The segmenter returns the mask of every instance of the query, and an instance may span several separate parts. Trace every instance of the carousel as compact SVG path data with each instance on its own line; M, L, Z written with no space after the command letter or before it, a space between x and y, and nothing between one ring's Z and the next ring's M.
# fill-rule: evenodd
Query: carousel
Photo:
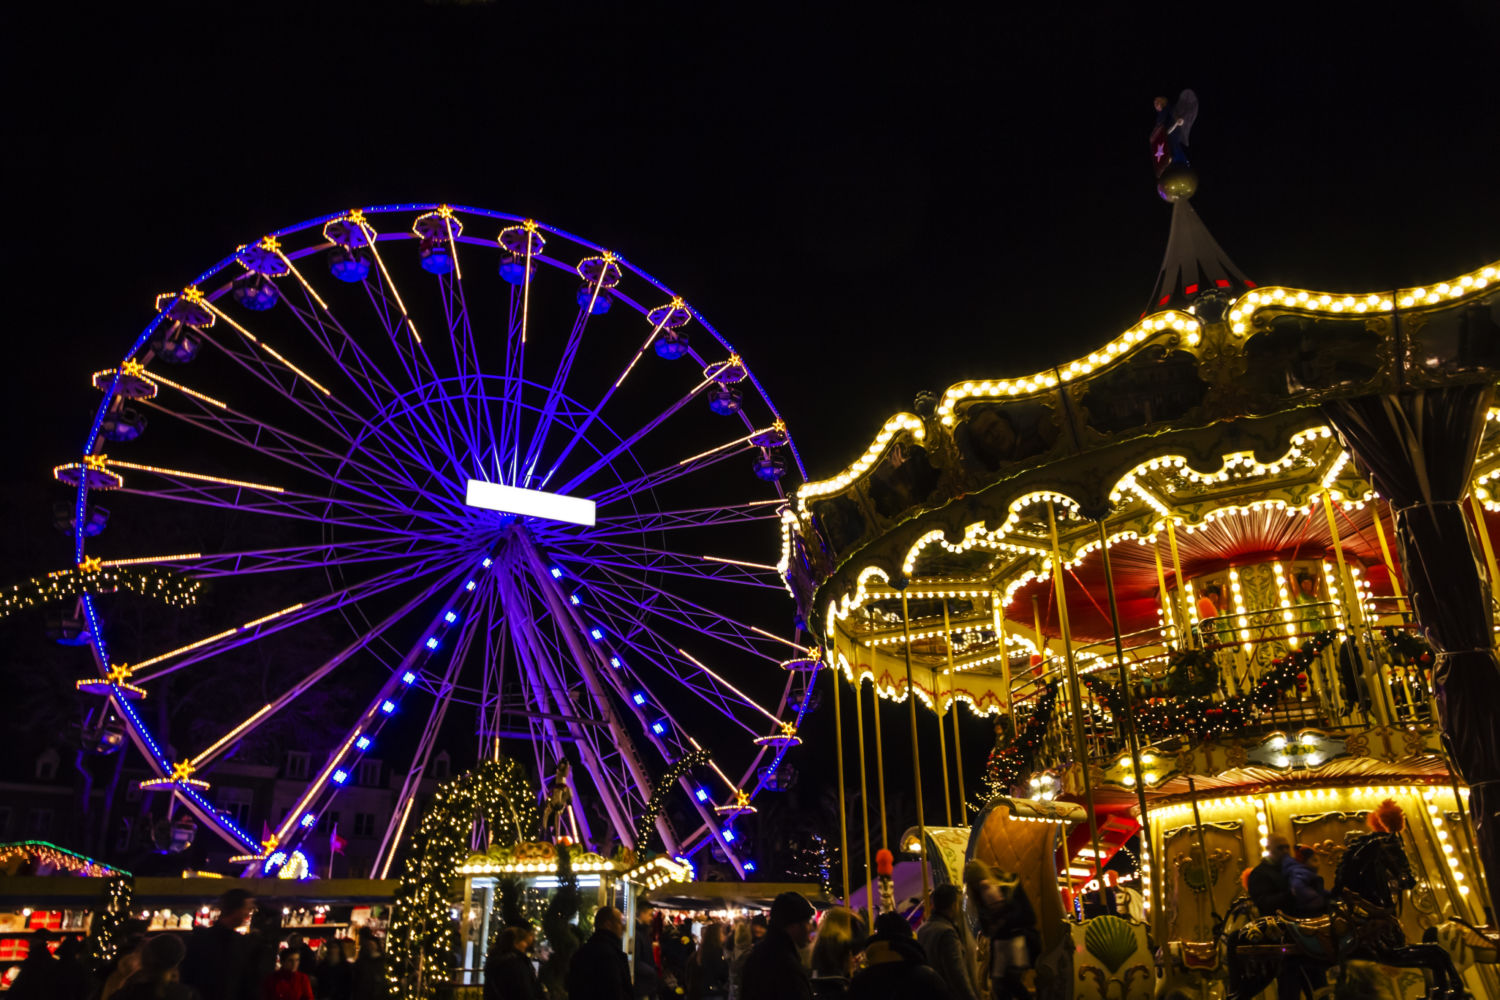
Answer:
M1146 314L1083 358L1032 375L961 382L890 418L863 454L837 475L802 486L783 515L783 572L828 666L855 687L855 718L835 699L838 726L879 727L882 705L938 714L936 745L912 748L918 784L941 775L947 825L968 828L966 855L1020 878L1038 916L1041 949L1027 986L1057 996L1257 996L1285 961L1305 963L1313 993L1363 977L1373 996L1500 995L1494 943L1500 726L1500 677L1494 654L1500 452L1500 409L1491 404L1500 364L1500 263L1429 286L1337 292L1258 286L1235 266L1191 207L1192 168L1170 160L1157 171L1173 216L1168 247ZM1244 877L1280 844L1307 862L1331 892L1322 923L1246 912ZM962 744L957 712L991 717L997 735L993 748ZM986 753L983 789L964 789L961 762ZM863 756L841 765L846 782L876 780ZM945 880L956 865L935 859L926 882Z

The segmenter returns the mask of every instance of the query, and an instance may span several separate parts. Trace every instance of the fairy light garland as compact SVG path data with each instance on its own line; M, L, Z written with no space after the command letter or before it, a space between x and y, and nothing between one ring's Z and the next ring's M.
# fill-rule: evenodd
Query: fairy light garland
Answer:
M0 618L49 602L75 597L84 593L106 593L123 590L159 600L173 607L187 607L196 604L201 591L202 583L162 569L136 566L105 566L99 559L88 559L73 569L56 571L12 585L0 598Z
M536 792L517 763L509 758L483 761L479 766L440 785L414 836L396 895L387 937L386 972L391 996L397 1000L429 1000L436 995L436 976L423 965L427 959L452 953L458 949L457 925L451 914L450 888L460 866L469 855L471 824L478 815L495 843L519 843L539 827Z
M103 902L92 916L89 933L84 944L85 961L101 975L109 970L117 956L123 939L123 927L130 913L134 889L134 879L129 873L117 871L105 882Z
M664 808L667 796L677 784L679 778L685 775L695 766L708 766L711 757L706 750L695 750L672 763L654 785L650 799L645 810L640 814L634 833L638 852L643 853L651 827Z

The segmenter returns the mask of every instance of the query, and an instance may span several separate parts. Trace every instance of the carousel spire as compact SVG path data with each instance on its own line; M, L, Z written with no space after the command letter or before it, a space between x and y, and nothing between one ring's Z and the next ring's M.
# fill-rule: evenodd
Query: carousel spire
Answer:
M1188 136L1199 106L1194 91L1184 90L1173 103L1161 97L1155 98L1156 120L1150 139L1158 195L1173 205L1171 229L1164 257L1146 313L1172 308L1203 314L1206 320L1216 320L1225 303L1255 286L1221 248L1189 202L1197 188L1197 175L1188 158Z

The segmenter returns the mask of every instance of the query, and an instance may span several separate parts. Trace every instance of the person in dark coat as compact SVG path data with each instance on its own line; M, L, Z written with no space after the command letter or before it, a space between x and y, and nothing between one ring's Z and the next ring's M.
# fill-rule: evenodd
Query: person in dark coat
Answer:
M546 1000L529 953L536 940L536 932L531 926L509 926L502 931L487 956L484 967L484 1000Z
M974 950L960 916L961 888L951 883L934 888L931 899L932 917L917 930L917 941L924 951L932 967L943 981L954 1000L977 1000L978 995L974 969Z
M1297 911L1296 901L1289 889L1283 870L1284 863L1291 853L1290 843L1285 837L1278 834L1270 834L1267 839L1267 853L1249 873L1245 881L1245 889L1262 917L1275 916L1279 911L1293 916Z
M623 950L625 919L620 909L605 905L596 911L593 921L594 933L572 956L566 976L565 984L569 1000L631 1000L630 964Z
M6 993L7 998L50 1000L55 996L59 978L59 963L50 950L49 943L56 938L50 931L40 930L31 932L26 956L20 964L20 970L10 988Z
M118 992L113 995L113 1000L200 1000L200 995L192 988L178 981L179 967L188 951L181 939L170 933L162 933L147 939L141 947L139 968Z
M253 995L260 978L251 967L253 943L239 930L249 922L256 909L254 896L244 889L232 889L223 894L218 903L220 915L212 926L195 928L188 939L186 956L181 963L180 976L183 983L197 990L204 1000L242 1000Z
M814 1000L809 972L802 964L800 950L808 945L811 933L811 920L817 911L801 893L787 892L776 897L771 908L765 937L753 948L744 966L740 994L741 1000Z
M905 917L895 911L879 914L876 920L876 934L869 939L865 951L866 967L854 974L847 996L849 1000L948 1000L950 995L942 979L927 963L927 957L914 938L912 930Z

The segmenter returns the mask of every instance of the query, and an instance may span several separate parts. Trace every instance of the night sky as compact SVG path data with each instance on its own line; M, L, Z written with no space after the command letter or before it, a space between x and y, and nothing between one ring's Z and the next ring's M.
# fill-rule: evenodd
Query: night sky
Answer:
M37 5L5 12L7 255L10 432L6 577L19 578L67 561L67 543L57 535L54 561L17 541L45 526L48 468L76 455L97 399L87 374L116 361L150 317L152 299L265 231L352 205L433 199L529 215L617 250L685 296L739 349L784 413L813 476L832 474L856 456L887 415L959 379L1016 376L1084 354L1131 324L1146 303L1165 243L1170 209L1155 196L1146 143L1154 96L1194 87L1202 104L1190 151L1202 181L1193 205L1230 255L1257 282L1353 292L1435 282L1500 257L1500 101L1494 75L1500 7L1492 3L1115 6L1096 16L1091 5L865 5L815 13L813 6L310 3L291 4Z

